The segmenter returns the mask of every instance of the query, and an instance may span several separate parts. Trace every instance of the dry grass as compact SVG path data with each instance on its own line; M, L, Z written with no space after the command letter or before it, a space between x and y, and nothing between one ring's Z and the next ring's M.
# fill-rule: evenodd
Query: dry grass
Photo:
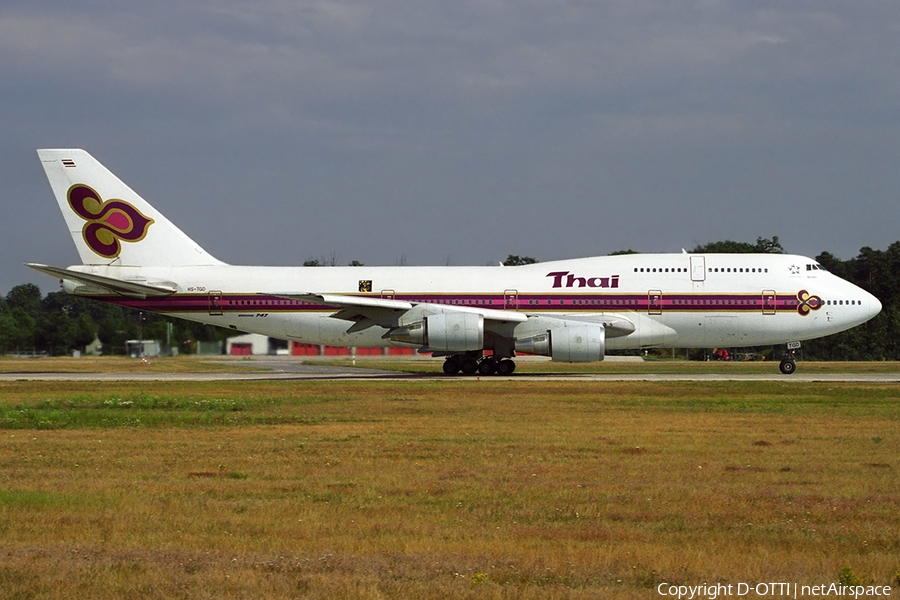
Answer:
M743 362L664 360L652 360L632 362L615 361L611 360L591 363L573 363L555 362L539 358L526 357L517 361L516 375L541 374L572 374L585 373L618 374L778 374L778 362L769 361ZM828 362L802 361L798 364L798 373L900 373L900 362L890 361L838 361ZM356 359L356 366L368 368L420 373L442 373L443 359L426 358L406 359L401 358L387 359L363 357ZM322 363L340 366L351 366L351 359L340 359L316 360Z
M241 402L240 416L222 426L199 419L146 418L139 427L86 419L54 430L0 429L0 596L11 598L381 598L537 598L656 597L656 583L787 581L816 584L837 580L839 568L847 564L876 584L890 584L900 567L900 487L898 390L892 386L751 384L702 384L489 382L464 379L426 382L117 384L0 383L0 405L9 410L65 411L65 401L78 398L69 411L88 414L105 411L102 400L139 394L159 402L116 408L137 413L202 413L204 402L226 398Z

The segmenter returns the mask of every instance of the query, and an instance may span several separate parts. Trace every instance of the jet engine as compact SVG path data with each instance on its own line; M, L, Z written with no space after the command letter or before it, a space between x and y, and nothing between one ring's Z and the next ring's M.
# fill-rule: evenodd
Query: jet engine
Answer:
M574 362L583 362L602 361L605 354L605 329L603 325L578 323L565 326L553 327L547 330L526 338L516 340L515 351L520 352L551 357L553 361Z
M388 336L392 341L417 344L427 347L429 351L452 352L462 352L483 349L484 337L484 318L482 314L453 312L430 315L419 321L392 330Z

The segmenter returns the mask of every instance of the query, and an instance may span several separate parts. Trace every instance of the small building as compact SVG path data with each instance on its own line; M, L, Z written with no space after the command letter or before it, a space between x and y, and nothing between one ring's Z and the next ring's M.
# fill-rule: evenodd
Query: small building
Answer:
M133 358L146 357L159 357L161 354L161 343L157 340L128 340L125 342L126 346L126 353Z
M349 356L353 354L357 356L387 356L414 355L417 351L412 348L384 348L380 347L372 348L356 348L352 351L348 347L328 346L313 344L307 344L294 341L290 342L276 338L272 338L259 334L246 334L229 338L226 343L226 354L233 356L266 355L323 356Z
M226 354L234 356L257 355L265 355L270 354L270 345L268 337L260 334L245 334L238 336L228 338L226 342Z

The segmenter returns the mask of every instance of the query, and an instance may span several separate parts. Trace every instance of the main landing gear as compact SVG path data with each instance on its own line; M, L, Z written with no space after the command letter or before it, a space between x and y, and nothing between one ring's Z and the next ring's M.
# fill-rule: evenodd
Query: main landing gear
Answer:
M461 372L463 375L511 375L515 370L516 365L513 360L506 358L501 359L490 356L478 356L463 354L448 356L443 365L443 370L446 375L455 375Z

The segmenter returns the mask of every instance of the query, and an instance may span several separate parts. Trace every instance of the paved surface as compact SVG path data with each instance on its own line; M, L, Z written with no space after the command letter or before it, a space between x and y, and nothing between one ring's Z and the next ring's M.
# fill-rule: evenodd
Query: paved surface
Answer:
M294 357L258 357L251 360L222 360L233 368L232 370L212 372L181 372L165 373L140 371L140 366L135 365L135 371L119 372L49 372L27 371L0 373L0 381L170 381L174 382L193 381L243 381L268 380L366 379L379 379L388 378L397 379L411 377L407 374L374 369L363 369L325 365L313 363L303 363Z
M157 373L140 371L105 373L27 372L0 373L0 381L220 381L309 380L449 380L447 376L440 374L412 374L373 369L331 366L318 364L314 361L304 363L294 357L255 357L251 360L222 360L233 368L227 371L191 373ZM846 382L879 384L900 382L900 373L804 373L802 362L795 373L789 376L780 374L773 362L771 373L740 374L665 374L661 373L545 374L520 373L509 377L456 377L462 381L557 381L678 382L682 381L703 382L755 381L770 381L804 383L815 382ZM364 367L365 361L359 360L360 367Z

